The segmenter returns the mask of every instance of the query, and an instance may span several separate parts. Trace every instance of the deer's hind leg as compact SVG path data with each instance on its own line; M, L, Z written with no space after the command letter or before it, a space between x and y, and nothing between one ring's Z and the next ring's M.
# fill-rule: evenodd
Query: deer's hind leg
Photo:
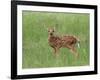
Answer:
M70 48L71 53L73 53L73 54L77 59L78 57L79 56L74 44L72 45L68 45L69 50Z
M69 50L74 54L77 59L79 55L76 49L76 48L73 47L73 48Z

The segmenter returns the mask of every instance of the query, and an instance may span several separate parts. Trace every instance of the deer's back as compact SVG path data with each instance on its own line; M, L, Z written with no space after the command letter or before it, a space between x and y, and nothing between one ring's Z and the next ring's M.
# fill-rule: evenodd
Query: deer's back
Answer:
M50 46L53 47L66 47L73 44L76 44L77 40L74 36L65 36L61 37L53 36L48 39L49 43Z
M76 44L77 40L74 36L63 36L62 39L63 46L69 45Z

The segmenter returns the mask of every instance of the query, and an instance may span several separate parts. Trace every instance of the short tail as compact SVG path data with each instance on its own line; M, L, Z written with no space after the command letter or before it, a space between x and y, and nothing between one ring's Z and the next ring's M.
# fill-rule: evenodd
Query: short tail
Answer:
M77 45L79 49L80 47L80 39L78 37L74 36L76 38L77 42Z
M77 42L78 48L80 48L80 42Z
M80 47L80 39L76 37L77 41L77 45L79 49Z

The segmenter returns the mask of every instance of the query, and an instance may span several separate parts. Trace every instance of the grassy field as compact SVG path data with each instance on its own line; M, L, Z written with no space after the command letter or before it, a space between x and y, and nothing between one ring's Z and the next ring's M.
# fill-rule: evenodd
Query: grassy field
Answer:
M25 68L36 68L53 67L59 67L74 66L78 66L89 65L89 14L85 14L71 13L55 13L41 12L23 11L22 16L22 20L23 32L22 30L23 38L22 45L23 50L22 57L22 67ZM75 61L75 56L66 48L61 48L59 52L59 57L55 58L54 53L53 55L53 50L48 44L48 33L47 28L52 27L56 26L56 34L61 35L67 34L74 35L80 38L80 48L77 48L79 54L79 58L76 60Z

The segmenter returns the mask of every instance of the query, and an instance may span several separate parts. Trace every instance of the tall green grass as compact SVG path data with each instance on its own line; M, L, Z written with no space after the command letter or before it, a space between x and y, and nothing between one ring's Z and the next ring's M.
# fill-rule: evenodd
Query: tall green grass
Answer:
M22 67L25 68L34 68L51 67L59 67L74 66L78 66L89 65L89 14L69 13L57 13L41 12L23 11L22 16L22 35L23 33L22 46L23 50L22 55ZM61 48L59 52L59 56L57 58L54 56L53 49L49 46L48 41L48 33L47 28L52 27L56 26L56 34L60 35L64 35L68 34L70 35L74 35L80 38L80 48L77 48L79 54L79 58L76 60L75 61L75 56L68 50L70 49L65 48Z

